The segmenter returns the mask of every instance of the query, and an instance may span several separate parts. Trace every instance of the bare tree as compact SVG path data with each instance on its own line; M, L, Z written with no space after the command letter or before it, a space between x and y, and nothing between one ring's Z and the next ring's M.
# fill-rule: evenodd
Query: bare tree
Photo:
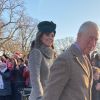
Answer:
M22 13L24 8L23 5L23 1L21 0L0 0L0 20L4 23L0 26L0 30L3 30L3 37L0 37L0 47L9 40L13 38L14 34L17 34L18 29L20 28L19 23L21 19L22 15L21 17L21 13Z
M14 40L14 41L11 39L5 43L2 47L2 50L6 53L13 54L18 51L22 51L20 49L21 46L19 42Z
M21 19L19 24L20 26L19 34L17 38L21 45L21 53L22 51L23 55L27 55L28 52L30 47L31 42L35 39L35 34L37 31L37 26L36 28L38 21L39 20L37 20L25 15L24 13L23 16Z
M12 53L13 53L18 50L19 51L23 53L25 56L29 50L30 44L35 37L35 34L37 30L36 28L38 21L39 20L37 20L25 15L24 4L22 0L0 0L0 21L4 24L0 24L0 31L2 35L2 38L0 35L0 47L1 47L6 50L11 52Z
M58 54L62 52L66 49L74 42L74 38L72 37L66 37L65 39L61 39L55 40L55 48L58 53Z
M3 34L2 33L2 29L0 28L0 36L1 38ZM0 19L0 27L4 24L3 23Z

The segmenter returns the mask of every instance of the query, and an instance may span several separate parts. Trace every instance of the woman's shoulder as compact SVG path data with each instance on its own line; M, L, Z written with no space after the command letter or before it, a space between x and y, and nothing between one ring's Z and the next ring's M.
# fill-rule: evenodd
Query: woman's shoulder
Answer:
M30 55L31 53L35 53L36 55L36 53L41 54L41 51L39 50L40 49L34 48L30 51Z
M33 57L42 57L42 54L40 50L36 48L35 48L31 50L29 56L29 57L33 55L35 56Z

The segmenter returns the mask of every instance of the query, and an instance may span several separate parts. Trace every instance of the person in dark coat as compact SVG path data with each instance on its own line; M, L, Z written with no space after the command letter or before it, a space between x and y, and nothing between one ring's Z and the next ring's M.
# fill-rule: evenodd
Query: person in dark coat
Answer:
M10 71L11 70L7 69L7 65L5 63L1 62L0 63L0 100L11 100L11 93L12 95L11 86L11 82L10 78L11 76Z
M94 58L92 62L93 66L95 66L95 70L93 67L93 74L94 72L93 76L94 76L92 90L92 100L100 100L100 89L97 88L100 87L100 54L97 53ZM93 63L94 61L94 65Z
M92 100L100 100L100 69L95 67L95 69L93 69L93 80L92 93Z
M24 60L22 58L18 58L17 60L17 64L14 64L13 70L11 72L12 77L13 81L12 79L12 83L13 97L12 95L13 100L21 100L22 97L21 92L25 87L25 82L23 74L25 68L24 64Z

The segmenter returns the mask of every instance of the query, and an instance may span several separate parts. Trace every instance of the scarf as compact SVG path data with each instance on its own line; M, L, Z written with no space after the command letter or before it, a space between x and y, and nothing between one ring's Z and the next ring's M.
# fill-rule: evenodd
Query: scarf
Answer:
M52 59L54 57L54 53L53 49L50 48L44 45L42 45L38 48L44 56L49 59Z

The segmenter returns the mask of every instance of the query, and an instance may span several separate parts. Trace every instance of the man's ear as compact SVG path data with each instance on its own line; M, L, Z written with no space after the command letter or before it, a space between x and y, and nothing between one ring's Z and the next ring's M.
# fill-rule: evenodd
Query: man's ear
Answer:
M78 37L81 37L82 33L80 31L78 34Z

